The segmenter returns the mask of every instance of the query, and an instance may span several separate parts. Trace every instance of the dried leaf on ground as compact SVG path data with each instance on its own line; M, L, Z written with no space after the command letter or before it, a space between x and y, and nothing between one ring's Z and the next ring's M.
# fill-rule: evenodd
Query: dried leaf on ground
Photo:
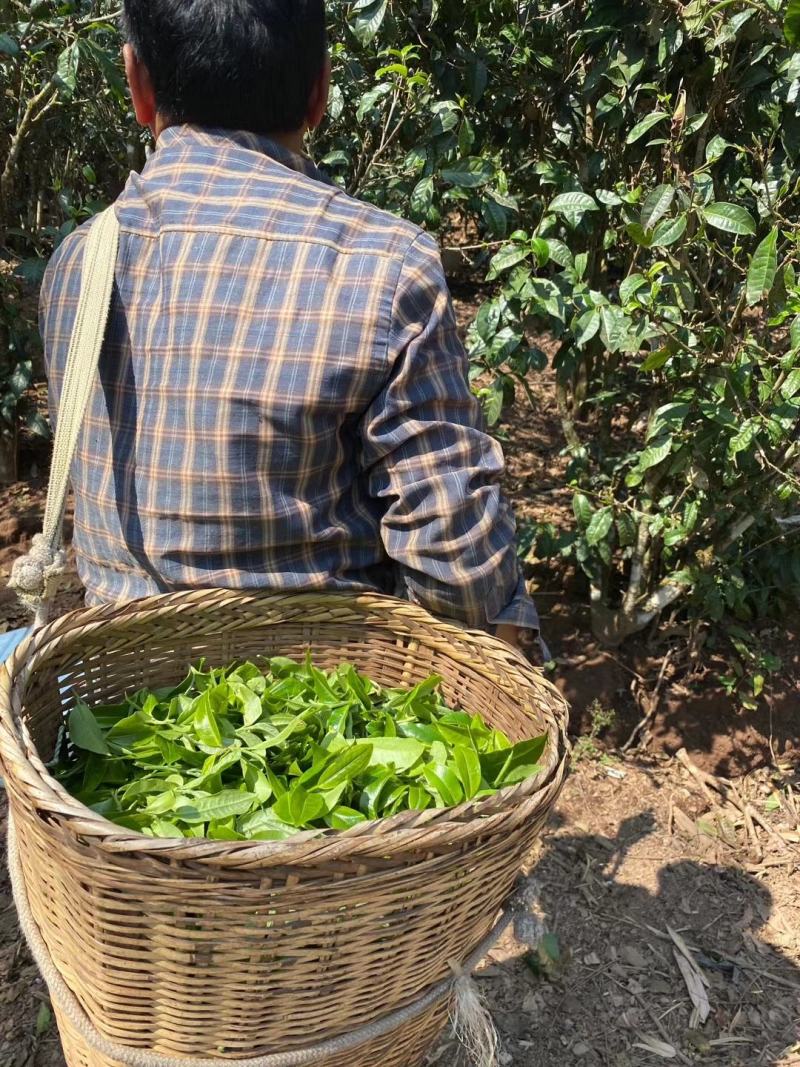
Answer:
M677 1050L670 1044L658 1038L653 1035L640 1033L640 1041L635 1043L633 1047L649 1052L664 1059L672 1059L677 1058L678 1054Z

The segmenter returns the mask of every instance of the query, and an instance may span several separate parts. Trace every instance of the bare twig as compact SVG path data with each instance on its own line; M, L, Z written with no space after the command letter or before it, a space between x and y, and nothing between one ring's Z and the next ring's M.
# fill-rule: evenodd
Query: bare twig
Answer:
M670 648L664 656L656 683L652 691L642 697L641 702L645 709L645 714L636 726L620 750L626 752L636 744L644 731L652 722L657 712L659 706L662 687L665 679L667 670L676 649Z
M717 778L703 771L695 765L684 747L676 753L676 757L681 764L701 787L704 795L709 796L709 790L716 792L727 802L731 804L746 817L750 819L759 826L783 848L788 848L795 852L800 851L778 831L755 809L744 801L733 784Z
M567 0L558 7L557 7L538 15L529 15L527 21L527 22L547 20L573 6L576 0Z
M348 190L349 195L355 195L374 167L400 134L404 123L413 109L413 101L409 100L406 104L394 127L389 131L400 98L398 90L393 95L389 110L382 127L380 142L370 157L368 151L362 149L356 174Z
M31 129L55 103L59 91L48 81L37 93L28 100L21 118L11 139L7 157L0 179L0 201L8 205L13 185L14 175L25 139Z
M638 526L636 542L632 557L628 585L623 598L622 612L625 616L632 617L641 594L644 577L644 557L650 539L649 526L650 521L649 506L645 504Z
M449 246L445 246L442 251L463 253L465 252L476 251L499 247L507 243L504 239L492 241L482 242L470 245Z
M614 975L609 972L606 972L608 978L628 995L632 994L643 1010L648 1014L664 1041L671 1045L670 1036L659 1017L655 1013L647 1002L639 993L618 981ZM675 1050L677 1057L681 1063L689 1065L692 1062L683 1054L681 1050L676 1048Z

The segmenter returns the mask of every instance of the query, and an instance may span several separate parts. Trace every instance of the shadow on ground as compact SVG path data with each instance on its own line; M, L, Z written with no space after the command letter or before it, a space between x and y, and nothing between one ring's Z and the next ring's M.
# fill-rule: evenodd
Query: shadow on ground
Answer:
M524 1057L514 1056L514 1063L552 1067L570 1062L625 1067L674 1060L678 1062L763 1067L787 1062L788 1051L800 1038L800 971L781 953L759 938L759 930L772 916L772 895L757 879L740 869L684 860L660 868L654 891L618 879L628 845L648 834L648 813L626 820L616 841L579 834L551 838L539 864L546 925L555 934L554 960L545 952L533 965L545 973L534 975L527 960L506 963L530 988L519 1009L513 1006L498 1015L499 1028ZM712 1009L704 1025L697 1019L678 961L681 954L670 935L671 928L689 945ZM576 982L574 960L582 967Z
M581 814L578 781L569 782L568 796L542 845L536 867L544 921L551 935L536 955L526 955L525 947L509 937L493 952L478 980L502 1038L501 1064L513 1067L648 1067L667 1064L701 1064L705 1067L787 1067L800 1064L800 866L789 859L777 882L778 900L764 883L763 872L753 874L739 865L686 854L692 846L665 833L663 805L670 787L633 773L626 800L642 799L640 813L616 818L602 807ZM429 1063L452 1067L461 1062L449 1040L433 1053ZM694 997L708 999L708 1017L701 1023L686 981L699 983ZM614 833L594 833L590 828L603 821L616 821ZM689 963L678 945L686 946Z

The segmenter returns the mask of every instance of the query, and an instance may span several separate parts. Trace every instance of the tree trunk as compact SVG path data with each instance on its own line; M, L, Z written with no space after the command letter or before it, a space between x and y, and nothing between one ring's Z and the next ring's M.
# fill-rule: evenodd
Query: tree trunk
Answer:
M3 426L0 430L0 486L4 487L14 483L18 480L17 445L17 427Z

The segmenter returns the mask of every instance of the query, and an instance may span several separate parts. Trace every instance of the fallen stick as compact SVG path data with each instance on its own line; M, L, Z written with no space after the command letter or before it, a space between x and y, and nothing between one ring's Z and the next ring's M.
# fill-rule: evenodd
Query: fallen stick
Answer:
M798 851L792 843L788 841L763 818L758 811L745 802L732 784L723 781L703 771L692 762L685 748L681 748L676 754L676 758L685 768L700 786L705 796L710 797L710 789L714 791L740 811L746 822L750 819L750 825L757 823L768 835L772 837L784 848L789 848L793 851Z
M629 751L641 738L647 728L654 720L660 704L661 690L665 679L666 673L675 649L670 647L663 659L657 680L653 689L649 694L644 694L640 699L640 703L645 706L645 714L634 728L626 742L622 746L620 751L625 752ZM636 675L637 678L641 681L641 676Z

